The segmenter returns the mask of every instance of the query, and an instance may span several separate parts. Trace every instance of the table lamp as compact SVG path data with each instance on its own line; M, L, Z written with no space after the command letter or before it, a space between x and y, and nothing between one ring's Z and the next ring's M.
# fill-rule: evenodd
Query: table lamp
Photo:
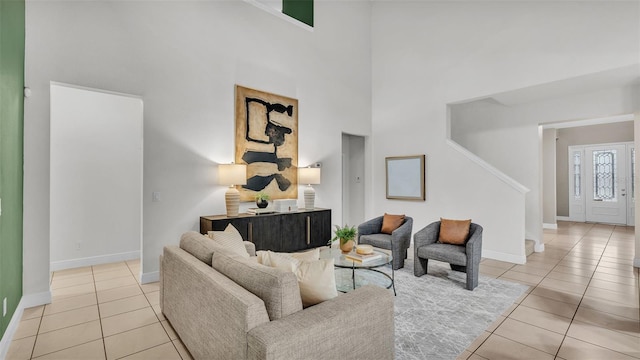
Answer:
M307 168L299 168L299 184L308 184L304 191L305 209L310 210L314 210L315 195L315 191L311 185L314 184L320 184L321 174L320 168L305 167Z
M239 192L235 187L235 185L246 185L246 165L242 164L233 164L221 164L218 166L219 172L219 184L224 185L228 185L229 187L225 194L227 217L237 216L239 212L239 201L240 197Z

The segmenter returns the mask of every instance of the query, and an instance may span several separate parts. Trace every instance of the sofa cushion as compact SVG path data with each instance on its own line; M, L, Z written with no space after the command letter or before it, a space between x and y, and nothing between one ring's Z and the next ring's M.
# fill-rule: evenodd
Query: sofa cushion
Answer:
M300 261L296 271L296 275L298 279L303 305L305 307L311 306L336 297L338 296L335 279L334 268L334 259L321 259L313 261Z
M394 215L385 213L383 217L382 227L381 228L380 233L390 234L404 223L405 216L404 214L400 215Z
M471 220L457 220L445 219L441 218L441 222L439 234L439 242L446 244L463 245L466 241L469 235L470 227Z
M387 249L390 250L391 248L391 235L379 233L375 234L361 235L359 241L359 242L369 244L377 248Z
M308 307L336 297L337 293L334 271L334 263L333 259L319 259L314 256L319 256L319 248L318 251L310 251L303 253L279 253L268 251L262 253L262 264L294 273L298 280L303 307Z
M296 312L302 310L302 302L298 282L296 277L292 272L265 266L248 259L240 258L221 251L217 251L213 253L212 262L212 267L264 301L270 320L276 320Z
M190 231L183 234L180 241L180 247L201 261L211 266L212 262L212 256L215 250L220 249L216 244L204 235L194 231Z
M232 224L228 224L224 231L209 231L208 234L211 239L219 245L226 248L244 258L249 258L250 256L246 249L241 235L238 231Z
M431 259L445 262L456 265L463 266L467 266L467 259L465 247L463 246L448 244L443 244L435 243L428 246L423 246L418 249L418 257L425 259Z
M268 266L272 266L271 262L271 258L272 254L276 254L273 256L278 256L282 255L292 257L299 260L304 261L308 261L319 260L320 248L314 248L314 249L302 252L287 253L283 253L273 252L269 250L265 251L261 250L256 252L257 259L258 263Z

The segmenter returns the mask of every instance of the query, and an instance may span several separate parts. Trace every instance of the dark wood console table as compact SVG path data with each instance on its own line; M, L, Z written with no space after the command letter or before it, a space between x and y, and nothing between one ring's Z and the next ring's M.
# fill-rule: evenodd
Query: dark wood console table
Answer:
M210 231L223 231L228 224L232 224L240 233L244 240L253 242L258 250L270 250L280 252L292 252L326 245L331 238L331 209L317 209L313 210L302 210L294 212L262 214L258 215L242 213L235 217L229 217L222 215L200 216L200 232L205 235Z

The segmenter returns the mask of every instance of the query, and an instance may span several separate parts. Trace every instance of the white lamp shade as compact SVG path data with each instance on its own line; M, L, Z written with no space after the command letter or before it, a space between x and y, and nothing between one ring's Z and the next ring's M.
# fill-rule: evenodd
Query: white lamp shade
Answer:
M305 168L298 168L299 174L298 184L320 184L321 177L321 173L320 168L312 168L309 167Z
M246 185L246 165L242 164L218 164L219 178L219 183L222 185Z

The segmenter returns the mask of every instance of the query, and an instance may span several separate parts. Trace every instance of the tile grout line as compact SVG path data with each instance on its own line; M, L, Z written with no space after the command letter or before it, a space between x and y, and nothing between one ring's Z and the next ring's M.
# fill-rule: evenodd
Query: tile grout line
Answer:
M588 283L586 289L585 287L585 292L583 293L574 313L570 323L569 326L565 332L556 352L555 356L552 354L546 353L553 356L558 359L558 355L563 344L567 336L566 334L568 333L569 329L573 323L574 321L575 315L577 312L588 287ZM573 245L566 255L561 258L557 259L556 265L554 266L550 272L557 267L560 262L569 256L569 253L583 240L585 235L592 229L594 225L592 225L589 229L580 239L577 243ZM499 336L501 335L495 334L495 330L497 330L502 323L512 314L515 309L509 313L501 323L501 324L497 326L494 330L490 332L493 335ZM601 254L599 259L598 260L598 265L601 259L608 244L611 236L615 227L612 229L612 233L610 234L609 235L607 239L607 243L604 248L603 250L603 254ZM488 337L472 352L472 356L474 354L481 356L475 352L487 341ZM526 344L524 344L514 340L508 339L521 345L534 349L542 351ZM533 286L533 287L532 291L540 285L540 283L536 284L538 285ZM589 282L589 284L594 274L592 274ZM547 277L546 275L543 277L543 281ZM516 308L521 305L522 304L517 304ZM534 326L536 325L526 323L529 325ZM513 266L508 269L505 272L512 268L513 268ZM593 345L598 346L600 345L595 344L591 344ZM516 319L511 319L517 321L519 321ZM546 330L548 329L541 328L541 329ZM553 332L554 331L548 330L549 331ZM609 350L613 351L614 350L608 349ZM596 267L597 269L597 265L596 263ZM587 342L590 344L592 343ZM595 274L595 269L594 272Z
M93 284L94 284L96 303L98 314L98 318L100 327L101 337L105 360L107 357L107 352L104 333L102 323L102 317L100 309L100 305L98 297L98 293L97 288L95 284L95 274L92 266L91 268L92 272L92 276L94 280Z
M155 310L153 310L153 306L150 302L147 296L142 287L142 285L138 279L136 277L136 280L138 280L138 284L145 298L145 299L152 309L152 310L158 321L162 327L170 342L178 354L179 357L184 360L183 356L177 348L175 344L174 340L172 340L166 328L162 325L162 321L159 316L155 312ZM133 272L129 266L129 264L125 262L131 273L133 274ZM168 324L171 326L168 320L169 319L166 319ZM145 350L140 350L143 351Z
M42 313L40 316L40 320L34 341L29 359L32 359L35 351L35 349L37 342L44 314L45 306L43 306Z
M616 226L614 226L612 230L607 239L602 252L597 260L594 271L589 278L589 282L587 284L574 313L570 323L557 351L555 356L559 358L559 353L562 346L568 336L568 332L569 330L576 320L575 317L583 301L590 284L591 284L594 275L609 244L612 235L615 230ZM583 341L594 346L602 347L600 345L580 339L575 340ZM585 238L583 236L580 241L580 242ZM611 351L616 351L611 349L607 349Z

